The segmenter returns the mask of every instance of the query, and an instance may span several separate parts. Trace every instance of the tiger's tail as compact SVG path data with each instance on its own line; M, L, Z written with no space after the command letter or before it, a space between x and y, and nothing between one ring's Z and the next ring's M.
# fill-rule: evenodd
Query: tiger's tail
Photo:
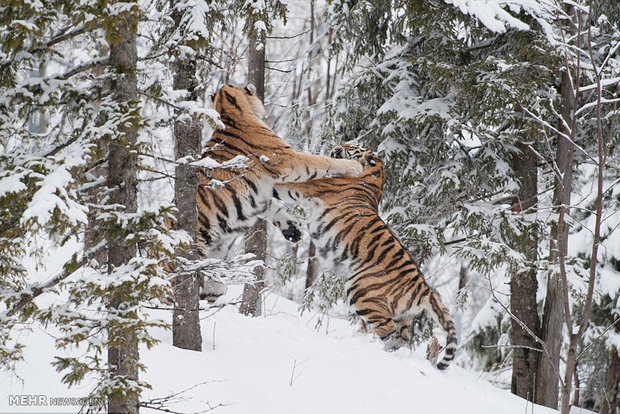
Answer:
M435 321L438 322L447 334L447 339L442 360L437 363L436 367L440 370L446 369L454 359L457 348L457 334L454 322L447 309L435 292L432 292L429 298L428 309L427 309Z

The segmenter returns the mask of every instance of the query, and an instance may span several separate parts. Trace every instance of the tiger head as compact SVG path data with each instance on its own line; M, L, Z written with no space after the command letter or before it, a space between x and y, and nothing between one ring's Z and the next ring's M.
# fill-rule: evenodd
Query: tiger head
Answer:
M375 153L362 147L346 143L337 146L332 150L331 157L334 158L345 158L355 160L361 163L363 167L362 174L356 178L370 184L375 188L377 203L381 197L385 178L385 174L382 161L377 157Z
M212 107L222 116L226 114L230 116L242 116L246 117L253 113L258 119L262 120L265 112L264 107L261 101L256 95L256 89L254 85L250 84L244 87L227 84L217 91L213 97Z
M383 170L383 162L377 157L375 153L362 147L352 144L344 143L333 148L331 155L332 158L343 158L356 160L362 164L364 168L369 167L374 170Z

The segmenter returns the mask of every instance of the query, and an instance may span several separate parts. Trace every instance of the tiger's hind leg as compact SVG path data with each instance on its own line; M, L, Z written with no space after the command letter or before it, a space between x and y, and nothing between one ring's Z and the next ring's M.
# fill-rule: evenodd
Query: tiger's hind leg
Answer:
M382 340L384 344L384 350L390 352L396 351L402 347L407 344L407 340L406 340L396 331L390 335L386 338Z
M376 301L369 301L371 302L353 303L352 305L358 315L369 325L371 330L381 339L384 344L385 351L393 351L403 346L405 342L400 334L397 324L392 318L390 313L385 305L376 303Z
M409 329L409 325L411 321L407 319L396 319L392 318L395 328L394 332L387 337L388 338L383 339L384 345L384 349L389 352L394 351L408 344L410 339Z

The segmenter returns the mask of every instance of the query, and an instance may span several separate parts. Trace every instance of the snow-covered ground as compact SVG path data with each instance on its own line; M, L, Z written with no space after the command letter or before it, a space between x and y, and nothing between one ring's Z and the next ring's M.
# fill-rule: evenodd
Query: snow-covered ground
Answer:
M541 414L558 412L539 406L527 406L524 400L494 386L477 374L452 365L446 372L438 371L425 360L422 346L416 350L402 349L393 353L384 352L378 339L359 332L345 320L332 318L319 329L315 329L316 315L307 313L300 317L297 304L273 294L266 296L264 316L253 318L241 316L233 305L204 312L202 323L203 353L175 349L171 344L171 333L167 331L155 332L163 342L150 350L142 349L141 357L148 370L141 377L154 386L142 398L148 400L182 392L168 408L178 412L199 412L214 407L217 413L401 413L408 412L423 413L521 414L525 412ZM60 383L60 377L49 364L57 354L51 334L36 328L28 334L26 361L18 366L17 375L0 378L0 412L76 412L80 407L71 405L63 407L48 405L10 405L10 395L41 395L48 398L82 396L88 393L91 383L68 389ZM171 317L164 311L152 311L155 318ZM230 289L229 296L239 295L239 289ZM144 408L141 412L156 412Z

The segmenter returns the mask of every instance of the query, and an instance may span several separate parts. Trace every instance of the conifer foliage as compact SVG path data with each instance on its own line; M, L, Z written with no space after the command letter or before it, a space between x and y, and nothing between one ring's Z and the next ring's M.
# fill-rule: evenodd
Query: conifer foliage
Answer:
M560 356L589 323L576 318L593 303L607 303L609 291L616 302L620 293L610 278L613 260L595 261L591 247L615 238L617 225L597 226L594 219L604 210L606 219L616 223L617 201L612 195L619 185L606 174L615 175L618 137L618 30L617 9L605 1L489 1L482 5L463 1L430 2L352 1L332 1L328 17L335 34L334 46L346 59L349 78L335 103L333 137L357 140L382 153L389 171L383 202L384 215L422 262L446 251L488 277L496 310L488 306L481 313L497 314L464 339L466 352L487 354L482 359L492 362L496 349L481 352L480 344L501 346L502 337L509 333L512 342L503 357L513 356L513 391L523 397L557 408L559 387L566 391L562 406L565 413L572 382L580 383L578 374L558 375ZM606 332L611 359L616 356L612 328L616 318L608 314ZM547 293L544 313L539 315L536 293L541 280ZM596 198L598 182L609 196ZM548 364L547 376L538 371L538 364ZM509 282L512 295L504 295L503 284ZM569 194L565 198L550 197L554 191ZM581 190L571 203L570 191ZM565 325L572 342L561 334ZM596 398L598 406L606 397L600 393ZM564 156L562 147L574 155ZM555 318L560 325L547 323Z
M2 218L0 228L1 271L0 299L4 305L0 318L0 360L3 369L11 369L22 356L23 345L16 339L18 331L36 321L58 329L57 348L79 346L85 350L79 357L57 357L55 364L65 383L74 385L86 378L96 378L98 386L91 392L113 412L137 412L141 390L147 385L139 380L140 365L138 351L140 345L153 346L156 342L147 329L167 325L165 321L151 319L144 311L142 304L169 294L169 285L160 265L185 238L182 234L168 230L165 221L174 221L172 204L148 208L138 205L138 181L152 148L145 139L156 127L155 120L145 112L145 85L148 75L139 61L137 46L142 9L137 2L109 1L83 1L49 2L13 1L0 9L0 33L2 48L0 58L0 201ZM83 241L85 232L89 241L87 250L76 249L61 271L45 280L33 280L21 263L25 257L36 257L44 268L47 248ZM50 299L40 303L36 299L43 294Z
M616 0L404 0L311 0L296 21L304 26L281 37L267 35L288 15L284 1L143 0L139 1L91 0L8 0L0 8L0 369L11 371L25 355L20 331L41 324L55 333L57 348L77 347L81 351L56 358L55 365L67 385L95 378L91 395L102 397L111 412L137 412L146 383L140 380L139 346L155 346L151 327L168 327L168 322L152 319L144 305L173 295L163 265L176 256L178 266L194 283L198 271L231 276L231 263L198 260L192 232L195 169L214 165L196 161L210 129L219 124L205 97L226 82L245 83L248 38L259 39L257 51L265 52L265 102L269 125L287 131L282 137L316 153L328 142L355 141L379 152L388 170L380 213L424 268L435 260L454 261L480 280L460 287L458 302L471 323L463 332L460 364L497 372L509 366L512 377L506 388L527 399L557 408L560 392L564 412L570 403L609 413L615 412L620 378L619 358L620 184L618 179L620 131L620 12ZM305 303L327 313L344 293L343 277L327 273L307 286ZM192 310L193 349L200 349L198 302L195 288L186 303L177 302L177 322L188 323L184 310ZM286 271L265 267L266 286L278 271L292 280L304 271L304 241L295 249ZM48 268L50 250L70 253L59 270ZM267 263L276 250L291 250L273 238L267 238ZM175 134L192 138L186 148L166 148ZM173 207L172 179L180 181L175 195L181 212ZM239 268L246 281L257 262ZM249 258L241 255L230 262L238 264ZM298 289L289 296L300 299L304 292ZM573 372L562 372L564 359Z

